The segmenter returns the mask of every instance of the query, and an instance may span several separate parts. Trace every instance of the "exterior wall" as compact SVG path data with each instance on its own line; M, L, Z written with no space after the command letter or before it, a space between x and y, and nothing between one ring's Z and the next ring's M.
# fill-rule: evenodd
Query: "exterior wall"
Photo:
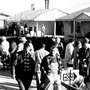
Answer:
M38 30L41 31L42 24L46 25L45 26L45 31L46 29L45 34L46 35L54 35L54 22L52 21L38 21ZM36 23L35 21L28 21L26 22L29 28L30 25L32 28L33 31L34 29L34 25L35 27Z
M90 32L90 21L86 21L88 22L83 22L81 25L81 35L84 36L89 32Z
M45 26L45 31L46 29L45 34L46 35L54 35L54 22L52 21L42 21L38 22L38 28L40 31L43 23Z
M62 21L57 21L56 24L56 35L59 36L63 36L64 34L64 26Z
M70 30L71 32L71 27L68 21L65 21L63 22L64 26L64 32L65 36L70 35L71 35Z
M28 27L30 27L28 26L32 27L33 32L34 31L34 27L36 24L36 22L34 21L28 21L26 22Z
M46 32L45 30L45 35L54 35L54 22L52 21L38 21L38 30L41 31L42 24L46 25L45 26ZM81 22L81 34L76 34L78 37L78 35L81 36L85 36L85 33L86 35L89 31L90 33L90 21L83 21L85 22ZM67 38L68 35L73 35L73 33L71 33L71 23L70 25L69 21L63 21L64 29L64 36ZM33 31L34 29L34 25L35 27L36 23L35 21L28 21L26 22L29 28L30 25L32 28Z
M81 29L80 33L77 33L76 31L76 35L75 35L77 39L78 38L83 37L89 32L90 32L90 21L81 21L81 27L80 31ZM74 34L72 33L71 32L71 26L69 22L67 21L63 21L64 26L64 30L65 40L69 40L67 39L71 38L70 35L73 37Z
M63 21L64 29L64 38L65 42L68 42L71 37L68 35L71 35L71 26L69 22L67 21Z

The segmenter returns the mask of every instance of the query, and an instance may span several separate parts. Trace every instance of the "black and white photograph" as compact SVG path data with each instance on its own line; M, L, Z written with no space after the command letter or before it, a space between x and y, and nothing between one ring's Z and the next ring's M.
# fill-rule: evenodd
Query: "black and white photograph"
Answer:
M90 90L90 0L0 0L0 90Z

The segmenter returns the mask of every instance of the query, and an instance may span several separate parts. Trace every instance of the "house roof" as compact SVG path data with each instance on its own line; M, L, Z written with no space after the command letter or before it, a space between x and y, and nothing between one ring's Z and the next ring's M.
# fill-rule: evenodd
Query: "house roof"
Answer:
M14 21L27 20L33 20L38 16L41 14L46 12L50 10L44 9L46 10L41 9L43 10L28 10L17 14L12 16L11 15L9 19L10 21Z
M89 20L90 22L90 13L86 13L88 12L84 13L86 12L82 13L73 19L75 19L75 20L88 21Z
M63 17L57 19L57 21L62 20L71 20L75 19L83 13L83 14L89 16L90 11L90 7L83 9L70 14ZM88 15L87 14L88 12Z
M2 13L0 13L0 20L8 20L6 19L10 16L9 15Z
M43 13L34 19L34 21L55 21L56 19L66 15L68 14L64 12L57 9L53 9L47 12Z
M2 13L0 13L0 20L7 20L9 17L10 16Z
M28 20L35 21L33 20L38 21L39 21L42 20L40 21L46 20L44 21L49 20L55 20L57 16L59 19L59 17L64 16L68 13L65 13L65 12L55 9L43 9L41 10L28 10L20 13L13 16L10 16L9 20L12 21L17 21L24 20ZM56 16L55 17L55 15L56 15Z
M4 16L9 17L10 15L4 13L0 13L0 15Z

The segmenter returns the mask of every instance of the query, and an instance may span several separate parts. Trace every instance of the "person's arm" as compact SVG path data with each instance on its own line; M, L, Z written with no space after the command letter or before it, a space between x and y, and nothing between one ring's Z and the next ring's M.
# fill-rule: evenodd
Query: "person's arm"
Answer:
M72 55L71 56L71 61L74 57L74 50L75 50L74 48Z
M15 58L13 59L15 59L13 63L12 70L12 78L16 79L15 78L15 70L16 72L15 67L17 65L18 61L18 54L16 52Z
M15 79L15 67L13 65L12 70L12 78Z
M46 58L44 57L40 65L40 68L41 72L46 74L46 71L45 66L47 65L46 62Z

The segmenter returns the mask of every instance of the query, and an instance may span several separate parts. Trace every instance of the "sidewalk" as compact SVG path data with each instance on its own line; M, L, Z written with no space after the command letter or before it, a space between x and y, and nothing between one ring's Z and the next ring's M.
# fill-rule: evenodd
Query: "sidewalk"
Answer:
M18 84L16 80L12 78L11 79L10 71L8 70L1 70L2 66L1 62L0 64L0 90L19 90ZM34 79L33 78L31 85L30 90L37 90L36 84L36 80ZM62 84L61 86L61 90L67 90Z
M16 80L12 78L11 79L10 71L8 70L1 70L2 66L1 62L0 64L0 90L19 90L18 84ZM36 87L36 80L33 80L31 84L31 90L37 90Z

